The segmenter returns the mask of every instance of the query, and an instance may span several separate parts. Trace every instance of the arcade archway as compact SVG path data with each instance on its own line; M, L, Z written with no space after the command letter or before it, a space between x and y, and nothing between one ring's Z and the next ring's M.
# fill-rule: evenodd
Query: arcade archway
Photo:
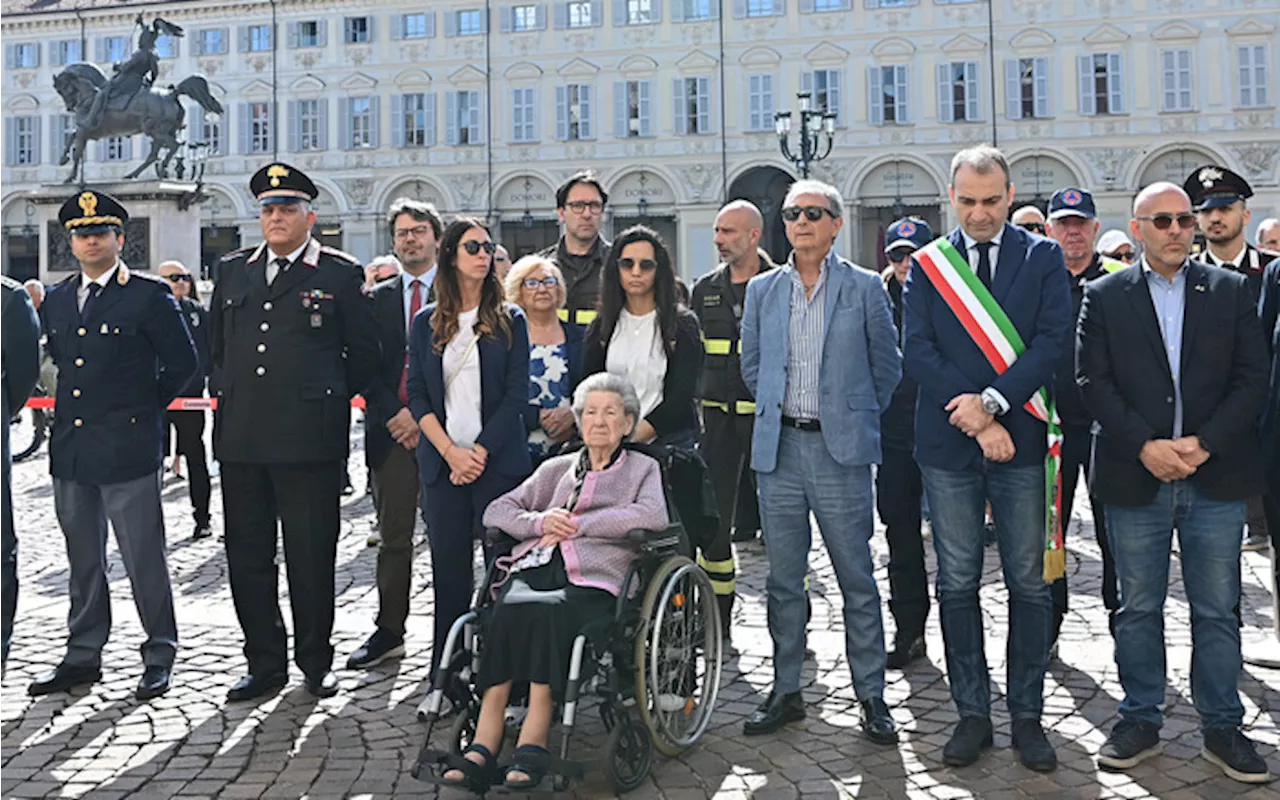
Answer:
M735 179L729 187L728 200L744 199L754 203L760 210L764 218L764 227L761 240L761 246L775 262L785 261L791 251L786 238L785 227L781 217L781 208L788 188L795 179L789 174L774 166L763 165L751 168Z

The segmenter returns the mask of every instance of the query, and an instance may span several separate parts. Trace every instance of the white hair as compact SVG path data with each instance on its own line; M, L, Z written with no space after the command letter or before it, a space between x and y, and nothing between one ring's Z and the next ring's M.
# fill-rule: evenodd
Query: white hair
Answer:
M378 256L371 260L366 266L374 269L389 265L393 266L398 270L402 268L401 262L396 256L389 254Z
M803 195L810 194L822 196L826 201L827 207L835 218L843 218L844 204L841 194L836 187L824 182L812 179L802 179L791 184L786 194L783 206L788 207L793 205L796 198Z
M1272 217L1263 220L1259 223L1256 232L1256 244L1260 245L1265 235L1266 231L1273 227L1280 226L1280 218Z

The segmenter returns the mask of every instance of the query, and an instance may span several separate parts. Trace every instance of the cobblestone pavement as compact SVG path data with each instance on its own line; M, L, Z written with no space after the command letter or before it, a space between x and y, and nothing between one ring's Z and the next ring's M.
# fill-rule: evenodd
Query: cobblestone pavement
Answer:
M257 708L224 704L225 692L245 669L219 539L192 541L186 483L169 479L164 489L181 644L174 689L150 704L133 700L142 637L114 542L110 543L115 630L104 654L104 681L87 691L30 699L25 685L61 658L65 633L67 567L44 456L14 467L14 494L20 542L21 584L18 624L2 696L3 797L380 797L430 795L434 790L408 775L424 730L413 714L426 682L432 613L426 545L417 548L408 657L365 673L339 671L342 691L336 698L316 701L302 689L296 667L288 690ZM760 545L740 546L739 602L733 632L740 654L726 662L719 708L702 743L677 760L657 757L650 779L630 796L644 799L824 797L955 798L1279 798L1278 788L1245 786L1226 779L1199 756L1200 736L1189 689L1190 639L1188 609L1175 568L1165 624L1170 648L1164 754L1121 776L1100 771L1093 760L1115 718L1120 692L1099 587L1100 561L1090 526L1076 519L1068 539L1072 608L1063 630L1060 656L1047 675L1045 724L1062 760L1058 771L1044 776L1024 769L1009 748L1008 718L996 697L996 747L972 768L952 769L941 764L941 749L956 718L948 693L936 612L928 622L929 662L888 676L887 699L905 734L898 748L880 748L862 740L844 649L839 594L829 562L816 536L813 554L813 616L807 640L818 656L806 665L804 693L809 709L808 721L760 739L743 739L740 725L772 681L763 589L767 565ZM336 666L368 635L376 608L375 551L365 545L374 520L370 500L362 496L346 501L337 570ZM1280 672L1247 668L1241 682L1248 727L1274 771L1280 771ZM1004 687L1005 594L994 550L988 552L983 603L996 693ZM1272 621L1262 554L1244 555L1246 625L1269 630ZM605 778L596 772L573 789L581 797L609 796ZM881 533L873 541L881 594L887 598L887 554ZM598 722L582 741L600 741ZM362 468L352 468L358 489L364 486Z

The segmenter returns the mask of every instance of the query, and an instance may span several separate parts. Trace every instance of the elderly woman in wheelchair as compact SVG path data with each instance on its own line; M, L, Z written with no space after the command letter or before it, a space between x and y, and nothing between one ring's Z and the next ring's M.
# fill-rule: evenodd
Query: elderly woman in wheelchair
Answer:
M538 785L546 773L547 744L555 700L563 698L574 640L587 622L611 615L639 546L629 534L636 529L662 530L669 523L660 467L654 459L622 447L640 416L636 392L624 379L602 372L584 380L574 393L573 409L585 446L580 452L548 459L519 487L494 501L484 515L485 526L499 528L519 542L510 555L498 560L497 596L475 682L483 698L471 743L442 775L443 782L482 792L498 782L513 790ZM512 762L504 777L497 774L497 756L504 735L505 713L513 688L528 684L528 708Z

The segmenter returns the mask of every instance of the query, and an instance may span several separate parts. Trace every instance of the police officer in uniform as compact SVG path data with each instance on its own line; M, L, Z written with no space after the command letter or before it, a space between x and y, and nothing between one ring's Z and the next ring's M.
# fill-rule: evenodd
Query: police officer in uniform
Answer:
M0 275L0 419L8 420L23 407L40 377L40 325L31 297L17 281L7 275ZM10 477L9 425L0 434L0 469L5 473L0 479L0 677L4 677L4 667L9 658L9 642L13 637L13 616L18 607L18 539L13 530L13 495Z
M691 307L700 322L706 356L701 379L704 432L699 448L712 478L720 519L713 545L700 553L698 561L710 578L719 604L724 635L728 638L736 588L736 570L731 538L735 522L741 527L744 523L741 507L748 504L755 507L754 476L742 477L750 471L750 450L755 410L754 400L741 379L739 337L747 284L751 278L776 266L759 246L764 222L758 207L742 199L726 204L715 219L714 240L723 263L696 281L691 292ZM748 487L749 496L743 497L742 486Z
M370 306L361 294L362 268L352 255L324 246L310 235L316 216L309 203L318 195L312 180L292 166L275 162L254 173L249 186L261 205L260 220L265 242L229 254L219 261L219 278L211 306L212 349L218 405L215 415L214 452L221 465L226 550L234 604L244 635L248 673L227 694L230 701L252 700L279 690L287 681L287 641L278 603L277 520L282 529L293 616L296 660L311 695L328 698L337 692L330 639L334 613L334 575L343 463L348 452L348 400L371 384L379 368L378 338Z
M198 371L197 354L177 303L164 280L132 271L119 259L128 213L116 199L102 192L83 191L63 204L58 217L70 233L71 249L79 263L79 272L51 288L42 306L50 355L58 369L57 408L49 449L56 513L65 538L70 576L69 635L66 654L55 670L31 683L28 694L40 696L101 680L101 652L110 634L111 613L105 564L108 524L114 529L146 639L141 649L145 669L134 696L143 701L167 692L178 640L166 553L160 475L166 406Z
M537 254L552 260L560 269L565 281L566 303L558 312L560 320L584 328L595 318L602 267L612 245L600 235L608 196L596 175L588 170L572 175L556 191L557 212L565 231L557 243Z

